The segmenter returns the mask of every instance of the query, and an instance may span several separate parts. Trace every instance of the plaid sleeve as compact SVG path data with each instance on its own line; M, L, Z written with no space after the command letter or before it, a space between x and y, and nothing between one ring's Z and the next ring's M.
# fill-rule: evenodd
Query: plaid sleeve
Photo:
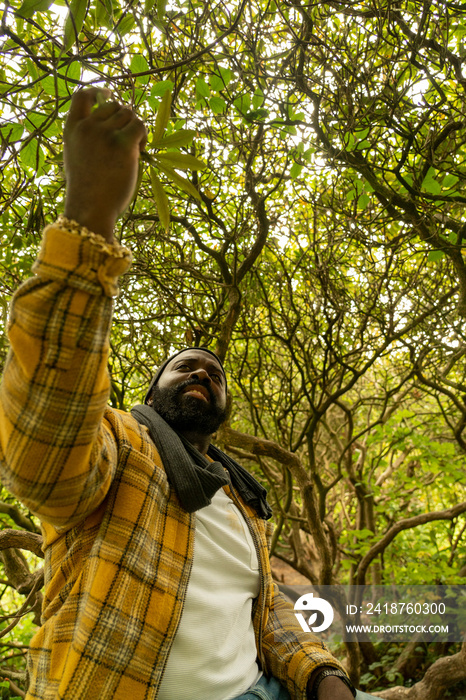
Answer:
M107 362L113 296L117 291L117 277L129 267L130 253L117 244L96 243L91 235L80 235L59 225L46 228L40 253L34 268L35 275L20 287L13 298L9 323L10 352L5 367L0 392L0 476L4 486L44 521L59 529L71 527L92 512L103 499L110 485L116 457L114 443L109 429L101 423L109 394Z
M274 587L272 608L269 613L266 628L263 635L263 649L267 663L267 673L277 678L288 690L293 700L307 700L306 689L309 678L318 667L333 667L346 673L343 667L319 638L311 633L303 632L295 616L293 607L280 592L277 585L273 583Z

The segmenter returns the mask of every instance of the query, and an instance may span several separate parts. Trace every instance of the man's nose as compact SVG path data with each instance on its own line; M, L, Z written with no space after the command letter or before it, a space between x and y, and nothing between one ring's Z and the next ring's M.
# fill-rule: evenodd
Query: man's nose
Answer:
M193 370L190 375L190 379L197 379L202 382L205 382L210 383L211 381L210 377L206 369L198 368L200 369Z

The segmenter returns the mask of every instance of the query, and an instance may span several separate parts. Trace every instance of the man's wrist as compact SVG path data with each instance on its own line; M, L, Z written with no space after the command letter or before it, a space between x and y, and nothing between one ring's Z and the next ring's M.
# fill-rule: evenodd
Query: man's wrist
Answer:
M82 226L95 233L103 237L109 244L115 240L113 234L116 218L112 216L103 217L101 213L92 212L88 212L84 209L67 202L65 205L64 216L68 219L76 221Z

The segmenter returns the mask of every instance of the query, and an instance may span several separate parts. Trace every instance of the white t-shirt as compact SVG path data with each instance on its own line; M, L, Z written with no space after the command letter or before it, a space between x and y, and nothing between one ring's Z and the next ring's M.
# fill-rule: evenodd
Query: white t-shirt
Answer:
M257 553L248 526L239 510L224 490L220 489L214 496L210 505L197 511L193 564L180 624L172 646L158 695L159 700L229 700L243 693L258 681L262 674L256 662L257 653L252 618L252 602L259 593L260 581Z

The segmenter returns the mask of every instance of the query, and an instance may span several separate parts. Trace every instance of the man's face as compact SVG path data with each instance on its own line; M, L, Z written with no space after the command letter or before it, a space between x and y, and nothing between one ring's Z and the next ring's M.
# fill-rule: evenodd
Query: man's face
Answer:
M181 353L168 363L153 390L150 404L172 428L181 432L188 431L206 435L214 433L226 419L226 383L223 371L215 357L201 350L192 349Z

